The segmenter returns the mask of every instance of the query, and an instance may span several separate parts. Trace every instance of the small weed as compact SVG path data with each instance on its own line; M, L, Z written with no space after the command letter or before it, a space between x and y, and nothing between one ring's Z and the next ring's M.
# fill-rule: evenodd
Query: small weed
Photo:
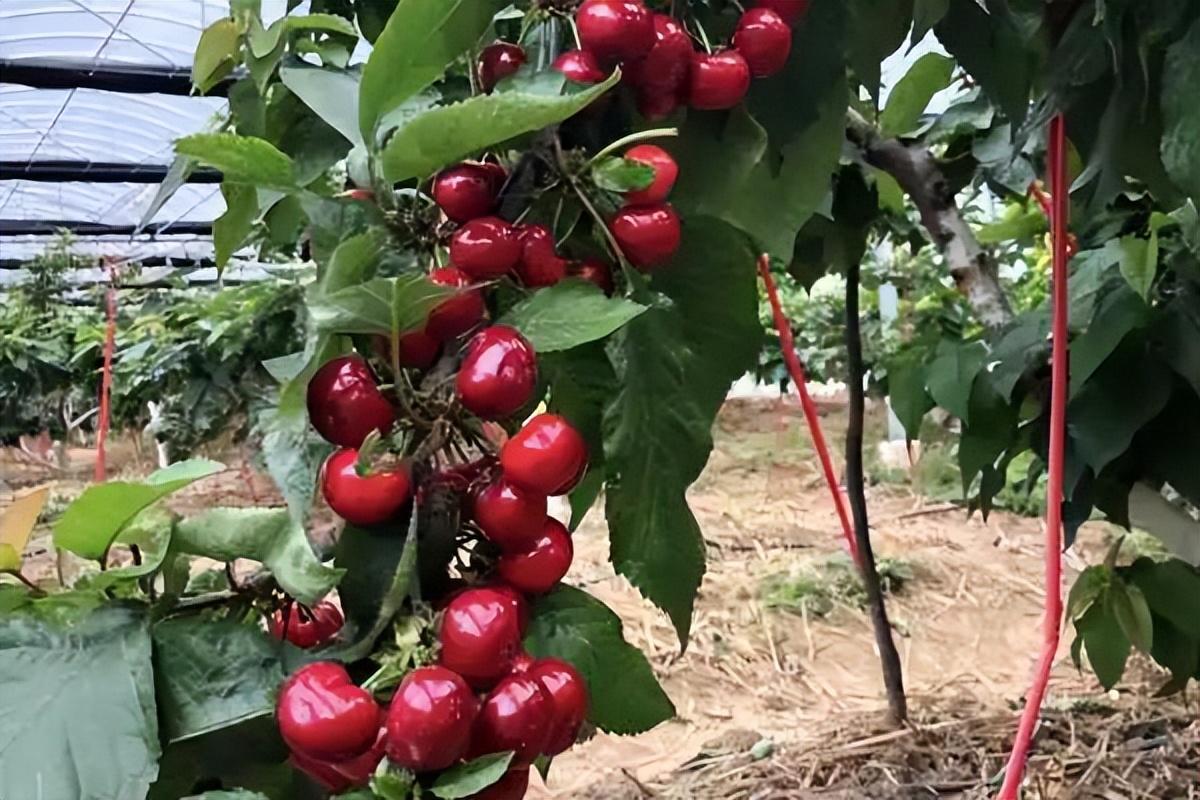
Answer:
M789 573L777 573L767 577L761 585L760 596L765 607L801 613L806 607L809 614L820 617L828 615L838 604L860 609L865 608L867 600L865 590L854 566L845 554L837 554L817 563L805 565ZM910 563L904 560L884 557L876 561L884 594L896 593L915 577Z

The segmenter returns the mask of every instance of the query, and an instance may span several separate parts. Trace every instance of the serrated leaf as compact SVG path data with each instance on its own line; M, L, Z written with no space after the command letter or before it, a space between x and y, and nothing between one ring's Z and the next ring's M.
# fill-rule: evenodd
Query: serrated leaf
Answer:
M376 125L382 117L436 81L453 61L477 43L491 24L494 14L506 5L505 0L400 0L377 39L364 69L360 96L359 127L364 141L373 142Z
M213 240L216 267L220 273L236 250L241 247L252 230L259 211L257 190L250 184L223 183L221 190L226 202L226 211L213 222Z
M1195 135L1200 126L1200 105L1196 101L1196 90L1200 82L1200 61L1195 57L1200 50L1200 19L1191 25L1187 33L1168 49L1162 80L1161 100L1164 132L1161 141L1162 161L1173 182L1186 194L1200 200L1200 139Z
M644 732L675 716L675 708L658 683L644 655L624 640L620 618L598 600L577 588L561 584L556 590L534 601L525 645L535 657L556 657L571 663L584 676L589 692L589 720L602 730L615 734L628 735Z
M358 125L358 104L360 77L357 72L328 68L319 68L297 62L280 68L280 78L283 84L325 122L339 132L354 146L363 144Z
M500 322L515 327L530 341L538 353L566 350L607 336L645 311L646 306L621 298L609 298L591 282L575 279L569 279L538 291L511 309Z
M225 469L224 465L203 459L196 459L175 464L151 474L142 482L111 482L91 486L67 508L54 526L55 545L88 559L97 559L104 555L123 527L136 517L144 508L191 483Z
M21 557L29 538L35 528L39 516L49 496L50 486L41 486L24 493L12 501L8 507L0 511L0 570L18 571L21 566Z
M1109 585L1106 598L1111 607L1112 612L1126 637L1139 650L1149 654L1153 643L1153 626L1150 609L1144 596L1136 585L1130 585L1120 580L1114 580Z
M1088 661L1101 684L1106 690L1111 689L1121 678L1131 649L1131 645L1115 616L1111 612L1106 602L1095 602L1075 624L1078 633L1083 642L1083 650L1087 655Z
M262 435L261 456L271 477L283 496L294 519L304 524L311 508L320 467L334 447L314 432L305 414L282 414L277 407L263 411L255 430Z
M593 183L599 188L609 191L620 193L645 189L653 183L656 175L654 168L646 164L621 157L610 157L602 160L593 167L591 173Z
M604 81L585 90L566 94L548 91L534 92L540 85L474 97L457 103L435 107L417 114L396 130L383 149L381 159L385 178L393 182L431 175L443 167L524 133L535 131L568 118L583 109L618 82L621 76L618 70Z
M186 182L196 165L194 160L186 157L177 155L172 161L154 196L143 212L137 226L137 232L150 223L165 204Z
M405 333L422 327L426 322L429 312L443 300L455 293L454 289L434 284L426 276L407 275L393 278L377 278L362 284L326 294L309 304L310 315L318 331L343 334L380 334Z
M472 796L499 781L504 775L515 754L512 751L481 756L466 763L457 765L439 774L430 788L431 794L443 800L457 800Z
M250 183L262 188L273 188L283 191L294 190L296 186L293 161L289 157L265 139L228 133L197 133L176 140L175 147L177 153L221 170L226 181L233 183Z
M240 37L237 25L231 18L224 18L216 21L202 32L193 57L192 82L199 93L204 94L232 71L237 64L240 44Z

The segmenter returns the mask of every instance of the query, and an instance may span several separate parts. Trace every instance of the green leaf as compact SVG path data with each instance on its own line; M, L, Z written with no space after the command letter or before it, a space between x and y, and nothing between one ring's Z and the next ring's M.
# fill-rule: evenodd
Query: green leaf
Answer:
M1102 686L1107 690L1112 688L1121 678L1132 646L1107 602L1095 602L1075 624L1089 662Z
M286 509L256 508L216 508L177 523L173 543L181 552L222 561L246 558L258 561L269 569L284 591L306 605L314 604L336 586L343 572L322 564L316 557L301 525L293 519Z
M222 79L232 72L239 60L240 39L237 25L231 18L223 18L215 22L203 31L195 50L192 69L192 82L198 92L204 94Z
M645 306L620 298L609 298L591 282L575 279L569 279L538 291L514 307L504 317L500 323L515 327L530 341L538 353L566 350L609 335L646 310Z
M593 183L599 188L613 192L622 193L648 188L655 180L655 168L643 163L620 157L611 157L602 160L593 166L591 174Z
M1170 302L1157 320L1159 342L1161 340L1163 357L1176 373L1187 382L1200 397L1200 309L1195 290L1182 292Z
M439 79L451 63L476 44L491 24L494 14L506 4L503 0L400 0L377 39L364 69L359 102L359 127L364 141L373 142L376 125L382 117Z
M1094 317L1084 333L1072 341L1070 346L1071 364L1071 395L1076 394L1109 357L1131 331L1142 328L1151 322L1152 313L1147 304L1134 293L1120 286L1106 295L1097 303Z
M880 92L880 68L883 61L903 44L911 28L914 5L913 0L848 0L847 5L849 13L849 59L859 80L874 99L878 100Z
M938 345L936 358L928 365L927 384L931 396L943 408L966 423L970 421L969 403L974 382L986 360L987 354L986 348L980 341L961 344L944 339Z
M918 352L911 352L897 357L887 366L888 394L892 410L905 428L907 438L911 440L920 438L920 430L925 414L934 407L934 402L926 390L926 369Z
M377 278L362 284L333 292L313 301L309 307L310 316L319 331L347 334L382 334L403 333L421 328L425 323L430 311L442 301L455 293L454 289L434 284L426 276L410 274L393 278Z
M203 459L196 459L177 463L151 474L142 483L110 482L91 486L67 508L54 526L54 544L87 559L98 559L104 555L123 527L147 506L195 481L224 470L224 465Z
M230 726L252 717L271 714L274 707L273 695L285 677L278 655L279 645L257 626L226 620L212 620L198 616L185 616L159 622L152 630L159 715L168 742L181 741Z
M1161 144L1162 161L1173 182L1186 194L1200 202L1200 139L1195 135L1200 126L1200 104L1196 104L1196 88L1200 83L1200 61L1195 57L1200 50L1200 19L1191 25L1186 35L1168 49L1162 79L1161 102L1164 128Z
M271 800L268 796L262 793L239 789L229 791L219 790L207 791L197 795L190 795L183 800Z
M1148 299L1149 292L1157 272L1158 260L1157 234L1153 232L1150 239L1145 239L1135 236L1123 236L1119 241L1121 255L1119 264L1121 273L1131 288L1144 300Z
M296 64L283 66L280 70L281 82L319 117L343 136L354 146L363 144L358 125L358 102L360 77L356 72L329 68L318 68L298 62Z
M216 265L219 274L235 251L242 245L253 229L254 223L258 216L259 209L257 191L253 185L223 182L221 190L226 202L226 211L213 222L213 239Z
M1106 592L1110 579L1110 573L1107 567L1100 565L1090 565L1078 576L1069 593L1066 609L1067 620L1075 620L1081 617Z
M143 798L158 772L159 743L151 655L151 642L144 608L112 606L99 609L67 631L40 622L27 615L8 615L0 620L0 745L0 797L15 798Z
M261 188L275 188L283 191L294 190L296 186L293 162L288 156L264 139L227 133L198 133L178 139L175 143L176 153L190 157L197 161L220 169L228 182L253 184Z
M1200 639L1200 572L1197 568L1178 559L1156 562L1143 557L1135 562L1128 577L1141 591L1152 611L1170 621L1173 625L1193 639Z
M388 626L407 598L419 597L418 562L418 544L415 520L409 519L406 532L396 523L368 530L347 525L338 543L335 563L345 574L345 579L338 588L353 642L338 652L344 660L354 660L370 653L377 638Z
M148 225L171 197L186 183L188 178L196 166L195 160L182 156L175 156L163 180L151 201L143 212L137 226L139 230Z
M913 16L913 28L911 38L911 42L913 46L919 43L926 35L945 15L949 8L950 0L915 0Z
M996 461L1009 447L1017 435L1018 409L1007 402L989 381L977 379L972 384L969 402L969 423L964 422L958 449L958 458L965 496L977 474L996 466Z
M608 733L630 735L644 732L675 716L675 709L656 679L644 655L624 640L620 618L598 600L573 586L560 585L557 589L534 602L525 643L530 653L537 657L555 657L571 663L585 678L589 692L589 721Z
M443 800L457 800L471 796L498 782L504 775L514 756L514 752L504 752L483 756L453 767L439 774L430 788L431 794Z
M418 114L400 127L387 142L381 155L384 177L393 182L431 175L445 166L524 133L535 131L568 118L581 110L619 81L621 75L618 71L602 82L579 92L564 94L536 91L537 84L526 91L515 90L477 96L449 105L438 106Z
M1029 96L1035 73L1034 59L1026 44L1021 29L1006 5L990 4L987 10L974 0L950 0L948 9L935 27L938 39L1003 111L1015 125L1020 125L1028 112Z
M148 800L176 800L195 791L198 786L238 786L244 791L257 791L274 800L308 800L313 797L311 782L287 763L288 749L279 736L278 726L272 715L252 717L224 728L168 745L165 749L160 764L160 778L151 788Z
M364 800L408 800L413 796L415 777L412 772L389 765L386 770L377 769L372 776L369 784L370 791ZM423 797L424 794L420 787L416 787L417 797Z
M261 455L270 475L282 494L293 518L303 525L311 508L320 467L334 448L314 432L305 414L285 414L275 407L266 410L260 415L256 429L262 436Z
M1153 641L1153 627L1150 609L1144 596L1136 585L1129 585L1118 579L1111 582L1106 593L1107 601L1124 634L1135 648L1149 654Z
M1011 322L994 346L990 358L996 362L986 376L1004 398L1011 398L1016 385L1027 372L1044 364L1047 357L1050 328L1049 315L1043 310L1022 313Z

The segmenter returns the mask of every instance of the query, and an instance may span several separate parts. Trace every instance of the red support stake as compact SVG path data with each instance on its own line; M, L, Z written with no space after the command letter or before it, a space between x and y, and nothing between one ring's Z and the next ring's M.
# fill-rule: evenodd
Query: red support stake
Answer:
M780 340L783 357L793 383L797 389L801 405L842 527L847 547L855 563L859 565L859 555L852 524L846 504L821 427L816 407L808 391L805 370L798 356L790 324L783 311L770 269L768 256L764 254L758 259L758 270L764 284L772 310L774 321Z
M1032 740L1040 715L1060 639L1063 610L1062 589L1062 557L1063 543L1062 518L1065 417L1068 388L1068 274L1070 241L1067 230L1069 207L1065 158L1066 142L1064 117L1060 114L1051 119L1047 154L1052 206L1051 227L1053 251L1051 393L1046 525L1045 532L1045 571L1046 593L1043 623L1043 640L1042 649L1006 769L1004 782L996 800L1017 800Z
M98 483L106 481L106 442L110 424L110 400L112 381L112 366L115 343L117 304L116 289L116 276L117 261L110 258L107 262L109 281L109 286L106 292L106 309L107 321L103 357L102 378L100 394L96 444L97 450L93 480Z

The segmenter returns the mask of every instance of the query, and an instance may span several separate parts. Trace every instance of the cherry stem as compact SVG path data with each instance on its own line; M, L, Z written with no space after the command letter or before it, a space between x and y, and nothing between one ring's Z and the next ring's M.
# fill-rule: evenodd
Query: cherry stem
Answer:
M573 16L568 14L565 17L569 23L573 39L576 49L582 49L582 44L577 26Z
M365 438L358 451L358 455L355 467L356 473L361 477L368 477L371 473L371 458L382 440L382 437L378 430L372 430Z
M12 576L17 579L29 589L31 594L36 597L40 597L45 596L46 592L39 587L18 570L5 570L4 573Z
M589 168L608 155L631 144L652 139L661 138L676 137L680 134L678 128L668 127L635 132L614 141L597 152L585 165L585 169Z
M697 20L693 20L706 53L711 54L712 52L712 48L705 29L701 23Z

